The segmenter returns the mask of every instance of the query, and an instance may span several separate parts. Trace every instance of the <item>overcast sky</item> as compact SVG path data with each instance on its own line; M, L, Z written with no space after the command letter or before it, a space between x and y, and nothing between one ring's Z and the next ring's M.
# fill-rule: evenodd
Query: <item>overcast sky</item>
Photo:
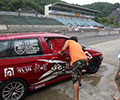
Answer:
M80 4L78 5L90 4L96 2L105 2L114 3L112 4L116 3L120 3L120 0L61 0L67 2L67 3Z

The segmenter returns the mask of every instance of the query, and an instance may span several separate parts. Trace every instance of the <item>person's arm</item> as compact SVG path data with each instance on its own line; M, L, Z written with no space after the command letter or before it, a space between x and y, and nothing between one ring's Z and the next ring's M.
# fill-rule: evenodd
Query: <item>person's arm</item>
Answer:
M62 52L63 52L67 49L68 45L66 41L64 45L62 48L62 49L57 53L62 54Z

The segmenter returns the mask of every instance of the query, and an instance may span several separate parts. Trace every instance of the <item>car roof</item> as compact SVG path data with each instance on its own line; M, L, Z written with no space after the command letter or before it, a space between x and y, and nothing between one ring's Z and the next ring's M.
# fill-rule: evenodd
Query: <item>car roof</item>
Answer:
M14 39L27 38L41 37L60 37L69 38L67 36L60 34L52 33L38 32L30 32L28 33L18 33L6 34L0 35L0 40L7 40Z

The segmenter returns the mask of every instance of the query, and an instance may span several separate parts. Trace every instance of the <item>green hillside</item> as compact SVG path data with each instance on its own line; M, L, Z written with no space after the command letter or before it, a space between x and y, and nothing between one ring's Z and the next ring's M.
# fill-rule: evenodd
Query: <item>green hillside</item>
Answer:
M80 6L84 7L96 10L101 11L101 13L97 14L94 20L106 26L119 27L120 27L120 20L119 22L120 18L119 20L120 17L110 16L112 12L116 11L117 8L120 8L120 4L118 3L113 4L105 2L98 2L94 3L86 5L82 5ZM117 16L119 16L117 12L116 15Z
M51 4L49 3L54 3L59 1L61 0L0 0L0 11L14 11L20 8L25 8L29 7L34 9L39 12L43 14L44 12L44 5Z
M105 2L95 2L97 3L93 3L88 5L82 5L80 6L85 7L96 10L101 11L101 13L96 16L103 17L107 17L109 15L115 10L120 7L120 4L118 3L113 4Z
M0 0L0 10L3 11L14 11L20 8L28 8L26 7L32 8L39 12L43 14L44 12L44 5L51 4L49 3L54 3L62 0ZM120 7L120 4L118 3L113 4L104 2L98 2L94 3L86 5L82 5L80 6L85 7L96 10L97 10L102 12L96 16L102 17L106 17L107 16L115 10L116 10L116 8ZM78 5L77 3L76 5Z

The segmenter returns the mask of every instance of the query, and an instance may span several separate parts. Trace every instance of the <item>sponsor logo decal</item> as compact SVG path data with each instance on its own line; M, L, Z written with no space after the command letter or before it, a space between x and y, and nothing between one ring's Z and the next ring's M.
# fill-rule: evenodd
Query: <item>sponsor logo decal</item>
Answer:
M15 52L19 55L20 55L24 54L25 50L25 46L23 42L18 42L20 41L16 42L15 41L14 48Z
M48 63L44 64L41 66L40 65L36 63L34 69L35 72L39 72L44 70L45 72L47 69Z
M17 72L24 74L28 73L28 72L32 71L32 66L30 64L29 66L17 67Z
M12 67L10 68L5 68L4 71L5 77L12 76L14 76L14 68Z
M32 40L23 40L15 41L14 44L14 49L15 53L19 55L28 54L34 54L38 52L39 50L38 41L34 39Z

